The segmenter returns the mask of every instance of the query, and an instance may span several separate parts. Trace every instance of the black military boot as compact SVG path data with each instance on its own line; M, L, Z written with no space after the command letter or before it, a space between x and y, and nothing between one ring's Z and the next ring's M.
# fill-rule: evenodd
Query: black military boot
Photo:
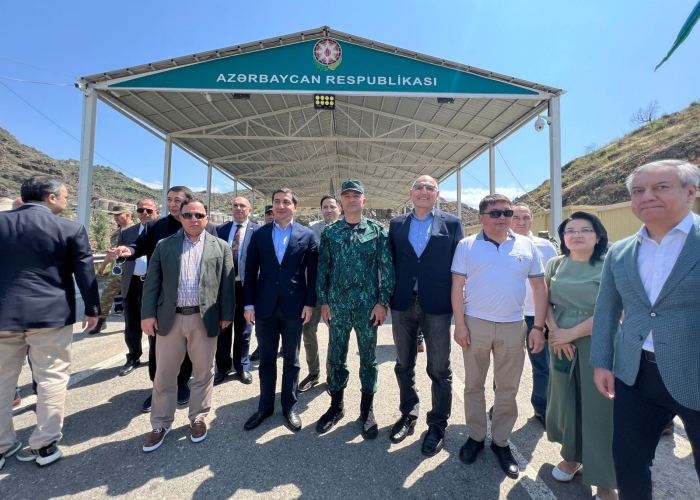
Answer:
M100 318L94 328L88 332L90 335L99 333L100 332L106 329L107 325L106 324L106 320L102 318Z
M378 435L378 427L373 412L373 404L374 394L370 394L362 393L361 402L361 419L363 424L362 435L364 439L375 439Z
M338 421L344 417L344 403L343 398L344 390L333 392L331 392L331 405L327 412L323 414L317 423L316 428L317 432L321 434L328 432Z

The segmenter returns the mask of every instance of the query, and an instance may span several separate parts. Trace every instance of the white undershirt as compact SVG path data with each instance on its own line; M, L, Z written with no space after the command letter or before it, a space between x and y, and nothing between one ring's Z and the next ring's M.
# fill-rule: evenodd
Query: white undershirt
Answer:
M652 306L658 297L680 254L689 232L694 227L694 217L691 211L681 222L665 235L659 245L649 237L646 226L642 226L637 235L637 239L640 244L638 255L638 270L647 295ZM650 330L642 346L643 350L654 352L652 331Z

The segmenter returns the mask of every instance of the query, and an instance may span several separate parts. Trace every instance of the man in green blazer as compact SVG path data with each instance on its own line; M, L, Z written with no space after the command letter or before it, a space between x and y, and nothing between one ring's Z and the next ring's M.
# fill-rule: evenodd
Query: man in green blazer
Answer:
M157 367L153 388L151 422L153 430L146 439L142 450L149 452L158 448L172 428L177 400L177 375L186 352L192 361L194 372L189 408L190 437L193 442L203 441L207 436L206 417L211 408L214 373L214 360L219 332L233 321L235 307L234 280L235 276L231 251L226 242L204 231L208 221L207 206L195 198L182 202L180 214L183 229L159 242L150 260L142 298L142 329L148 335L160 335L156 355Z

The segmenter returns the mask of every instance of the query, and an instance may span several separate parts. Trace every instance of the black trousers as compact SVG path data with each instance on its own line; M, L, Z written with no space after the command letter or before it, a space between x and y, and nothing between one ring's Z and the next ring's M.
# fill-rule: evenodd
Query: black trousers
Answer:
M193 371L193 366L188 354L186 353L178 374L177 381L178 388L184 386L188 383ZM153 336L148 336L149 346L149 376L151 381L154 382L156 371L156 339L159 335L157 334Z
M128 349L127 360L138 361L143 353L142 348L141 311L141 302L143 283L140 276L132 276L129 285L127 296L124 300L125 340Z
M634 385L630 387L616 378L615 383L613 456L620 500L652 500L653 489L650 469L661 434L666 425L677 415L682 420L693 451L696 472L700 478L700 411L689 409L676 402L665 387L656 363L649 361L642 355L639 372Z
M244 314L244 302L242 282L236 280L235 287L235 313L233 323L223 330L217 338L216 365L218 372L223 373L233 369L239 374L248 371L250 366L249 351L250 339L252 331L252 326L245 321Z
M299 357L302 329L302 318L285 319L278 302L273 312L268 318L262 319L256 318L256 328L260 357L258 372L260 380L260 392L259 411L274 410L275 393L277 373L277 356L280 338L282 342L283 360L283 369L281 389L281 406L284 411L295 410L297 405L299 371L300 371Z

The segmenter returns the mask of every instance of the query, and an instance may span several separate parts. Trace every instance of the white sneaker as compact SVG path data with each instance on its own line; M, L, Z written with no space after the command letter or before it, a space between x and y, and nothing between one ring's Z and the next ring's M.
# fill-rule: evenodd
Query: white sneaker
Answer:
M19 440L13 443L13 444L7 451L2 454L0 454L0 470L2 469L5 463L7 458L11 457L14 454L21 448L22 444Z
M26 462L35 461L39 466L47 465L56 461L62 456L62 451L57 447L57 442L53 442L52 444L38 449L32 449L28 447L21 450L17 455L16 460Z
M554 479L560 482L569 482L573 479L575 475L582 473L582 464L579 464L572 474L567 474L560 469L556 465L552 472Z

